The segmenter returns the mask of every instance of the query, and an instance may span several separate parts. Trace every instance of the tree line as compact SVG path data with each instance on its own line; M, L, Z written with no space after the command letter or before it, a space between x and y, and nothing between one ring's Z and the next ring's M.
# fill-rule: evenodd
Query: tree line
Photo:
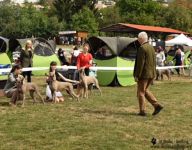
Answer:
M161 5L163 4L152 0L117 0L116 5L112 7L109 7L99 10L94 7L98 0L40 0L39 3L44 6L42 8L38 8L30 3L25 3L25 6L15 5L10 4L10 0L6 0L0 3L0 35L10 38L10 37L23 38L35 36L36 37L44 37L46 38L54 36L58 34L58 31L65 30L73 30L88 31L90 35L98 35L98 29L109 25L121 22L128 23L168 27L181 30L192 33L192 0L176 0L168 6Z

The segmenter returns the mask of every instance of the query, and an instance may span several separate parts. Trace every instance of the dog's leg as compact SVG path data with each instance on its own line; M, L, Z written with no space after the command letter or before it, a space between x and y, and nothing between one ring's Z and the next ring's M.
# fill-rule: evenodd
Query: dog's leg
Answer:
M37 95L38 95L41 100L43 104L45 104L44 100L39 91L35 90L37 91L35 91Z
M24 107L24 104L26 97L24 93L23 95L22 99L23 97L22 106L20 107Z
M85 88L85 98L88 99L88 85L86 83Z
M33 100L33 104L37 103L36 102L36 99L34 93L36 91L33 90L28 91L30 92L30 95Z
M161 73L161 81L163 81L163 73Z
M57 102L56 97L56 92L54 91L52 95L53 99L53 102L56 103Z
M167 75L169 81L171 81L171 73L168 69L168 75L167 73L168 77Z
M93 94L93 84L89 84L91 85L88 85L88 92L89 94L89 90L91 95Z
M71 95L76 98L79 103L79 96L74 93L74 90L73 92L72 90Z
M79 95L76 95L74 91L73 86L72 85L68 87L68 90L71 96L74 98L74 97L78 99L76 100L79 101Z
M99 85L98 80L96 80L95 84L97 89L99 90L101 96L102 96L102 92Z

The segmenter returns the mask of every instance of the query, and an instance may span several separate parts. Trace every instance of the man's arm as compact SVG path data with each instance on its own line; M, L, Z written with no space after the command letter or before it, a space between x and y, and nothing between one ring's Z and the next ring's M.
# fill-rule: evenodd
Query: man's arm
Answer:
M138 51L137 58L136 68L135 77L139 79L140 79L143 71L143 69L145 62L145 53L144 49L140 48Z

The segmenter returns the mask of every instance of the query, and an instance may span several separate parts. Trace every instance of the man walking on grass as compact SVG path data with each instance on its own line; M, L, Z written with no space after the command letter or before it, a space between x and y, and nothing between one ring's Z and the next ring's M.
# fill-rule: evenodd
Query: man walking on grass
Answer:
M137 52L137 55L135 63L134 72L134 76L135 80L137 83L137 96L139 101L139 105L140 111L138 115L142 116L146 116L145 103L145 98L153 105L154 109L154 111L152 115L156 115L157 114L161 111L163 107L157 102L157 100L152 93L148 89L156 75L156 64L155 51L153 47L148 43L148 36L146 32L140 32L138 36L138 40L141 46L139 48Z

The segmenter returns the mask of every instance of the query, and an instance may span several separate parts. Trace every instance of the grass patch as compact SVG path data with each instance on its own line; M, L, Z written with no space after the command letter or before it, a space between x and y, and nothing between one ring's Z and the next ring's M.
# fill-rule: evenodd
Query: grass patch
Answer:
M8 99L1 97L0 106L0 116L1 120L0 125L0 149L11 150L9 149L20 150L24 150L28 149L33 150L64 150L62 149L71 150L91 150L117 150L138 149L147 150L152 149L151 139L154 137L160 140L164 140L168 139L173 140L177 139L179 140L183 139L192 142L192 123L191 119L192 111L192 103L191 99L192 83L188 78L180 78L174 77L172 81L157 82L151 89L157 97L159 101L165 108L158 116L151 116L153 109L151 105L147 103L147 117L140 117L136 115L138 111L138 102L136 98L136 86L126 87L102 87L103 96L101 98L96 90L88 100L83 99L80 103L71 99L65 94L65 103L55 104L47 103L43 105L39 103L34 105L32 104L32 100L28 97L24 108L19 107L13 108L8 106ZM40 92L44 95L46 86L44 78L36 77L32 79L38 83L41 88Z

